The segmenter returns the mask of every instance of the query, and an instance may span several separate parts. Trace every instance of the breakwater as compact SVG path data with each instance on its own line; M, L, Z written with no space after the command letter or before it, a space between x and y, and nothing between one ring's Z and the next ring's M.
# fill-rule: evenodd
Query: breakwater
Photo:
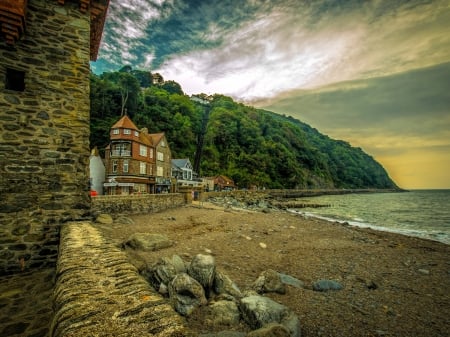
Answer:
M64 224L61 230L60 252L57 269L57 277L54 292L54 303L55 313L50 333L53 337L98 336L156 336L160 337L188 335L183 320L162 297L153 290L150 286L138 273L137 269L129 263L124 252L103 237L99 231L91 223L87 222L71 222Z

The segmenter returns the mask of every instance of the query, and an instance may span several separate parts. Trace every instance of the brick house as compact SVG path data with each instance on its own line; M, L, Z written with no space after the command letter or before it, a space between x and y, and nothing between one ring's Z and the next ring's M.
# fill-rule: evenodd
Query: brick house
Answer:
M0 228L3 239L0 245L0 275L54 266L58 254L59 228L62 223L86 217L90 210L89 181L89 116L90 112L89 91L90 61L96 60L109 0L0 0Z
M104 183L105 193L111 195L120 194L124 195L140 193L150 193L169 192L171 189L170 168L171 152L164 133L149 134L146 128L138 129L128 116L124 116L110 128L110 142L105 152L106 182Z

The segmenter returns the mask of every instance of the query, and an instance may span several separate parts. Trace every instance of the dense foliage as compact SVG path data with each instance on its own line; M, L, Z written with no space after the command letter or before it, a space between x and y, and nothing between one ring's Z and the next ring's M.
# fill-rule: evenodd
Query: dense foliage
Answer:
M199 167L201 177L222 174L229 176L242 188L248 188L253 186L271 188L397 188L381 165L359 148L352 147L346 142L333 140L307 125L291 117L284 116L238 103L223 95L206 96L200 94L195 101L184 94L180 85L172 80L153 85L151 72L133 70L129 67L124 67L119 72L105 73L99 76L91 74L91 147L96 146L102 151L109 142L109 129L124 113L128 114L138 127L147 127L150 133L165 132L171 148L173 158L189 158L193 163L197 153L202 155Z

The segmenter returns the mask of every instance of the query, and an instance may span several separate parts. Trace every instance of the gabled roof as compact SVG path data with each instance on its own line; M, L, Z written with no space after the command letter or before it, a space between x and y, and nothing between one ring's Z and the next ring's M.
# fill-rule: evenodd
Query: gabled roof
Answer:
M180 168L185 168L192 169L192 166L189 159L187 158L183 159L172 159L172 165L177 167Z
M110 128L114 129L119 128L123 128L135 130L139 130L129 117L125 115L117 122Z
M164 133L155 133L153 134L149 134L150 139L151 138L153 145L157 145L165 135Z
M149 135L143 132L140 132L139 135L139 139L142 143L146 145L150 146L154 145L152 144L152 140L149 136Z

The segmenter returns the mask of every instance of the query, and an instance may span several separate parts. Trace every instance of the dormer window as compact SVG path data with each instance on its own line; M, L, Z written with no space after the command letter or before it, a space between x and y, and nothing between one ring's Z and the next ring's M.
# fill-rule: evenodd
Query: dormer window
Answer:
M112 130L113 132L112 131L113 135L118 135L119 133L119 129L114 129Z
M134 131L134 134L137 138L139 136L139 132L138 131Z
M124 129L124 134L126 135L130 135L131 134L131 130L129 129Z

